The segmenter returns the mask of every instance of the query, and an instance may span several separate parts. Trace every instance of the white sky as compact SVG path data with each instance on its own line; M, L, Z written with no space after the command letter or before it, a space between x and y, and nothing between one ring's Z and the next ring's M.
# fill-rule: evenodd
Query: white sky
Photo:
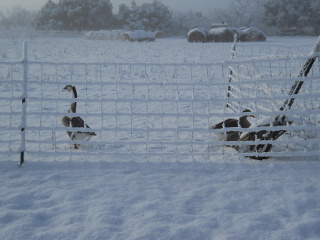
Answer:
M164 4L168 6L171 10L176 11L174 10L190 11L190 10L203 12L205 14L210 10L217 8L222 8L227 7L232 0L161 0ZM0 11L4 11L18 5L23 8L30 10L40 10L48 0L26 0L20 1L22 0L0 0ZM118 8L121 3L125 3L129 7L132 0L110 0L113 6L113 11L114 13L118 12ZM154 0L135 0L138 6L144 3L150 3ZM60 0L52 0L57 3Z

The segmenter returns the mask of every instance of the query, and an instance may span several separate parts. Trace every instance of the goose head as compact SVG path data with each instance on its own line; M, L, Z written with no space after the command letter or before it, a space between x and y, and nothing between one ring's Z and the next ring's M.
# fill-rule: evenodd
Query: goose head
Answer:
M68 91L69 92L73 93L73 97L76 98L77 98L77 92L75 86L70 85L66 85L63 89Z
M68 91L69 92L73 92L73 86L71 85L66 85L63 89Z
M255 118L255 116L251 114L246 114L248 115L241 116L240 119L246 117L244 118L250 117ZM246 109L241 112L245 113L248 112L246 113L251 113L251 110L250 109Z
M241 112L251 112L251 110L250 109L246 109ZM247 115L245 116L250 116L255 117L252 115Z
M251 114L246 114L248 115L241 116L239 119L239 125L244 128L248 128L252 125L251 124L248 120L247 118L250 117L255 118L255 116ZM246 109L241 112L247 113L250 113L251 111L250 109Z

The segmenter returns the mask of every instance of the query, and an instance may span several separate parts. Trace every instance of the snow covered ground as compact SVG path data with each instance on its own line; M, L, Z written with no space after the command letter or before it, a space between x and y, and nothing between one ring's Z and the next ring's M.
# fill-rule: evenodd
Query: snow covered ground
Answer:
M207 239L241 239L246 240L269 239L286 239L290 240L319 239L320 235L320 173L320 162L291 162L279 163L275 162L203 163L83 163L66 162L62 163L28 163L21 169L11 162L1 162L0 239L45 239L157 239L186 239L190 240Z
M16 163L1 156L0 167L0 239L33 239L175 239L182 240L203 239L291 239L320 239L320 168L319 161L309 161L308 158L280 159L259 162L243 158L233 158L232 155L218 160L190 162L169 161L155 162L121 160L117 161L82 162L70 161L70 156L58 161L50 161L43 159L28 161L20 169ZM188 44L185 39L164 39L151 43L136 43L59 38L42 38L29 41L29 60L67 62L122 62L133 63L137 62L156 63L204 63L230 60L230 44ZM254 43L252 49L262 49L257 47L261 44L272 46L296 46L307 45L306 50L315 43L317 37L269 37L265 43ZM0 39L0 61L11 61L21 58L21 42L16 39Z

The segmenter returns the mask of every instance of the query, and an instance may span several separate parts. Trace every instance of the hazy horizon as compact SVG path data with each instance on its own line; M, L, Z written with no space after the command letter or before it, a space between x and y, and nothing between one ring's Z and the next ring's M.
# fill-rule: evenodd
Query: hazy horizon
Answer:
M224 8L228 6L231 0L200 0L196 1L192 0L174 0L176 1L168 0L159 0L164 4L169 7L173 11L190 11L206 13L210 10L217 8ZM37 11L41 9L45 4L49 0L27 0L29 1L13 0L9 1L5 0L0 0L0 9L4 12L11 9L16 6L19 6L27 10L32 10ZM119 5L122 3L127 4L125 5L130 6L132 0L109 0L112 4L114 13L118 12ZM144 3L152 3L154 0L135 0L138 6ZM57 3L60 1L58 0L51 0Z

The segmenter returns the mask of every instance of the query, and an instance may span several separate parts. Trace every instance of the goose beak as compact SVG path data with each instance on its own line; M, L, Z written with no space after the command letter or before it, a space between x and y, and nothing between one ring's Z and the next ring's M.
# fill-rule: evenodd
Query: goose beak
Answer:
M72 85L67 85L62 89L66 89L67 90L73 87Z

